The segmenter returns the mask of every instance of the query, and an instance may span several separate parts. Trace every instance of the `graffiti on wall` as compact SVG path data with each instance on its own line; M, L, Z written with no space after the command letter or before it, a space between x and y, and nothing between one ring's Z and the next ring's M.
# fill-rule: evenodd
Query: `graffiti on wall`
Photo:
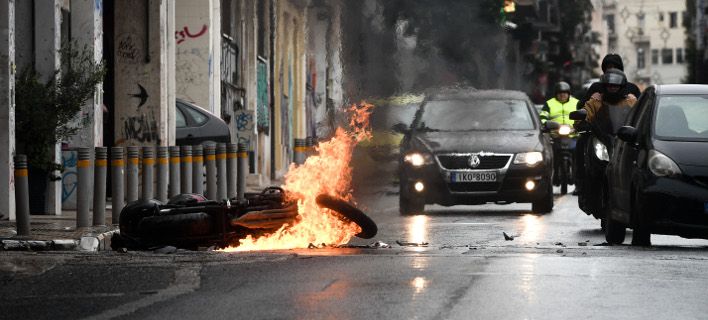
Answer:
M251 151L251 142L254 137L255 114L254 110L237 110L234 115L236 130L237 131L238 143L245 143L248 147Z
M204 24L201 29L201 30L195 33L190 32L189 28L188 26L184 26L181 30L175 31L175 39L177 44L180 44L189 39L199 38L200 37L205 34L208 29L208 25Z
M67 209L75 209L76 205L76 196L75 192L77 187L77 151L72 151L66 150L62 152L62 165L63 169L62 176L62 192L61 194L62 208Z
M139 103L136 108L138 108L142 107L146 102L149 97L149 96L146 89L140 84L138 84L139 91L140 92L136 93L129 94L131 97L139 99Z
M159 142L159 134L157 122L155 119L154 112L147 114L143 113L136 116L132 116L125 118L123 122L122 135L125 140L135 140L142 143L149 142Z
M117 42L116 55L119 60L123 62L130 63L138 63L141 55L141 48L135 34L129 33L124 33L118 37Z

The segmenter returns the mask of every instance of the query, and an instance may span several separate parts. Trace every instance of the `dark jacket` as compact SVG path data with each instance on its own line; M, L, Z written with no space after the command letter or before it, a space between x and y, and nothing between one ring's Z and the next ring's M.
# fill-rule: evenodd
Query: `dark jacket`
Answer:
M601 66L603 72L605 72L609 67L613 67L623 71L623 62L621 58L618 54L607 54L603 59ZM577 105L577 109L581 109L594 93L601 92L602 84L598 82L591 85L585 93L579 100ZM639 98L641 92L637 86L631 82L627 82L625 89L623 89L623 95L631 93L637 98Z

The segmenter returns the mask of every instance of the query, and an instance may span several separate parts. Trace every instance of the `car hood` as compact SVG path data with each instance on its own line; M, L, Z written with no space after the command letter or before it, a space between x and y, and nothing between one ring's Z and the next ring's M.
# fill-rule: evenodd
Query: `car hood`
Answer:
M676 162L680 165L693 166L699 166L708 167L708 162L706 162L706 157L708 154L708 142L686 141L672 141L654 140L654 148L658 151L664 154Z
M535 131L466 131L462 132L440 132L418 133L413 138L416 142L420 144L429 151L436 154L441 153L465 153L476 152L515 153L533 151L541 151L541 146L538 135L539 133Z

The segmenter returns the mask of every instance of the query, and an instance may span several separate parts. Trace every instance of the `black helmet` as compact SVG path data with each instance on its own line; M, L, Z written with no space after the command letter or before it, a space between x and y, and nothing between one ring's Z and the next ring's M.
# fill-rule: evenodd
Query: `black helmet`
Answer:
M614 68L609 69L601 76L600 81L603 85L617 85L623 87L626 85L627 81L626 75L621 70Z
M556 82L555 89L556 94L563 92L571 93L570 92L571 88L569 84L567 82L561 81L557 83Z

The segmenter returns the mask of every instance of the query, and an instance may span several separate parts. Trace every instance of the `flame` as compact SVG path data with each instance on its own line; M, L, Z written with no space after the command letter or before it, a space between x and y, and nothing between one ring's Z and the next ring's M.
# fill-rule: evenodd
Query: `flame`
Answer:
M299 219L295 225L285 225L274 233L255 238L250 235L244 239L239 240L239 245L226 248L222 250L226 252L307 248L312 245L338 245L347 243L354 235L361 231L357 224L344 222L330 213L328 209L322 209L314 202L317 196L324 193L349 201L352 197L350 184L352 171L350 164L354 147L361 141L370 138L369 117L374 105L363 102L353 105L348 109L351 114L348 131L340 127L336 131L334 137L328 141L320 142L316 148L317 153L308 157L302 165L291 164L288 172L285 176L284 188L289 196L297 200Z

